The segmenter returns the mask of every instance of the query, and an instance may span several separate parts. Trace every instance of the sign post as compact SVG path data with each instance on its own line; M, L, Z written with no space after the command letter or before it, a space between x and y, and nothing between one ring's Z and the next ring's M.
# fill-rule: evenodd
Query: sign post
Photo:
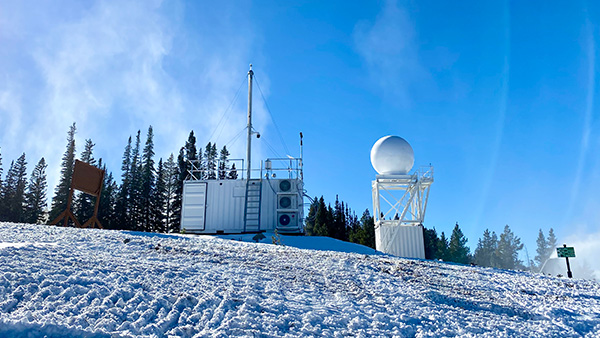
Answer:
M61 219L65 219L63 224L66 228L70 219L77 227L99 226L97 228L103 228L97 217L99 209L99 204L105 172L103 170L81 161L76 160L72 177L69 195L66 209L56 218L49 224L56 225ZM71 210L72 201L74 190L78 190L90 195L96 197L95 207L94 212L92 217L82 225L78 221Z
M575 257L575 254L574 247L567 247L566 244L563 244L563 247L560 247L556 249L557 251L557 255L559 258L562 257L566 258L567 272L568 277L572 279L572 273L570 269L569 258L570 257Z

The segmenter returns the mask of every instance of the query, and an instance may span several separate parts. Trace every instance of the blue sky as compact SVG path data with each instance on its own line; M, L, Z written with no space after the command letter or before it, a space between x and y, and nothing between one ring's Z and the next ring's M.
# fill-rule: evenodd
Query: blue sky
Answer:
M369 149L379 137L392 134L404 137L414 147L416 165L434 164L435 173L425 225L448 233L458 220L473 250L485 227L500 233L506 223L523 239L532 258L538 229L554 228L561 242L577 245L582 256L596 254L600 241L600 162L600 140L596 80L597 38L600 32L598 6L595 2L425 1L304 1L212 2L190 1L4 1L0 7L0 143L4 169L24 151L31 169L42 155L49 162L49 182L55 184L69 124L78 123L77 146L81 151L84 139L91 138L96 144L94 156L103 158L117 177L126 138L153 125L158 158L177 152L193 128L201 146L212 140L222 147L245 127L245 85L226 119L225 128L216 128L252 64L275 124L260 97L255 95L255 127L262 135L255 148L254 159L276 156L264 142L285 154L275 127L276 122L292 155L298 155L298 132L305 133L305 173L307 193L333 201L336 193L358 213L372 206L370 184L375 175L369 160ZM244 137L227 145L236 157L244 157Z

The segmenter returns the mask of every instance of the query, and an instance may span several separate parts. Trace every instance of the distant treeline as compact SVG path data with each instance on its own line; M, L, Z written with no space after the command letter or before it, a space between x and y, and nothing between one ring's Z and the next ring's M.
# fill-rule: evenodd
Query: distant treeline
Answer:
M507 224L500 236L486 228L473 253L467 244L468 240L463 233L458 223L456 223L449 238L444 232L438 233L435 228L423 228L426 259L443 261L506 269L514 269L540 272L557 247L557 240L551 227L546 238L541 228L539 231L535 256L527 261L520 260L519 255L524 247L520 238L515 235ZM313 198L305 224L306 234L312 236L325 236L360 244L375 248L375 230L374 219L367 208L359 220L355 214L337 195L333 206L325 202L323 197ZM592 271L582 263L578 267L581 275L594 279Z
M149 126L145 142L142 149L140 130L133 141L129 136L122 158L121 173L121 184L117 183L112 172L106 172L103 184L98 216L103 228L158 232L179 232L183 183L191 167L190 160L195 161L200 172L195 174L204 179L237 179L237 170L234 164L227 166L228 150L224 146L218 153L216 144L208 143L204 149L196 147L195 132L191 131L185 145L180 148L177 159L171 154L164 162L162 158L155 164L154 154L153 129ZM16 161L12 162L4 180L1 153L0 157L0 221L35 223L41 224L50 222L66 209L76 155L75 135L76 127L75 122L68 131L66 150L62 158L60 180L54 191L50 210L46 212L47 194L46 163L44 157L39 161L27 182L27 163L24 152ZM83 223L93 215L95 198L83 193L75 193L72 209L79 222ZM102 158L96 160L93 155L94 142L88 138L78 159L107 171Z
M359 220L356 215L344 202L340 202L337 196L333 207L330 205L326 205L323 196L312 200L305 223L305 230L307 235L312 236L325 236L360 244L375 248L375 239L374 220L367 208L361 217Z

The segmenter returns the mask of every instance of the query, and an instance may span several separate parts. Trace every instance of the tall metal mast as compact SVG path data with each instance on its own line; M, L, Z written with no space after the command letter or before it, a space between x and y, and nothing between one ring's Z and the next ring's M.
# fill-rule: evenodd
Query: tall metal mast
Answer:
M248 113L247 136L247 179L249 180L251 177L251 151L252 127L252 83L253 77L252 64L250 64L250 68L248 74Z

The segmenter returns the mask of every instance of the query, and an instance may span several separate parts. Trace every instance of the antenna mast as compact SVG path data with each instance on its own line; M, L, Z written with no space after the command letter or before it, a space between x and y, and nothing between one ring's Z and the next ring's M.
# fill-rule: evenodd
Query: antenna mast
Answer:
M250 68L248 72L248 113L247 136L247 179L249 180L251 177L251 149L252 127L252 83L253 77L252 64L250 64Z

